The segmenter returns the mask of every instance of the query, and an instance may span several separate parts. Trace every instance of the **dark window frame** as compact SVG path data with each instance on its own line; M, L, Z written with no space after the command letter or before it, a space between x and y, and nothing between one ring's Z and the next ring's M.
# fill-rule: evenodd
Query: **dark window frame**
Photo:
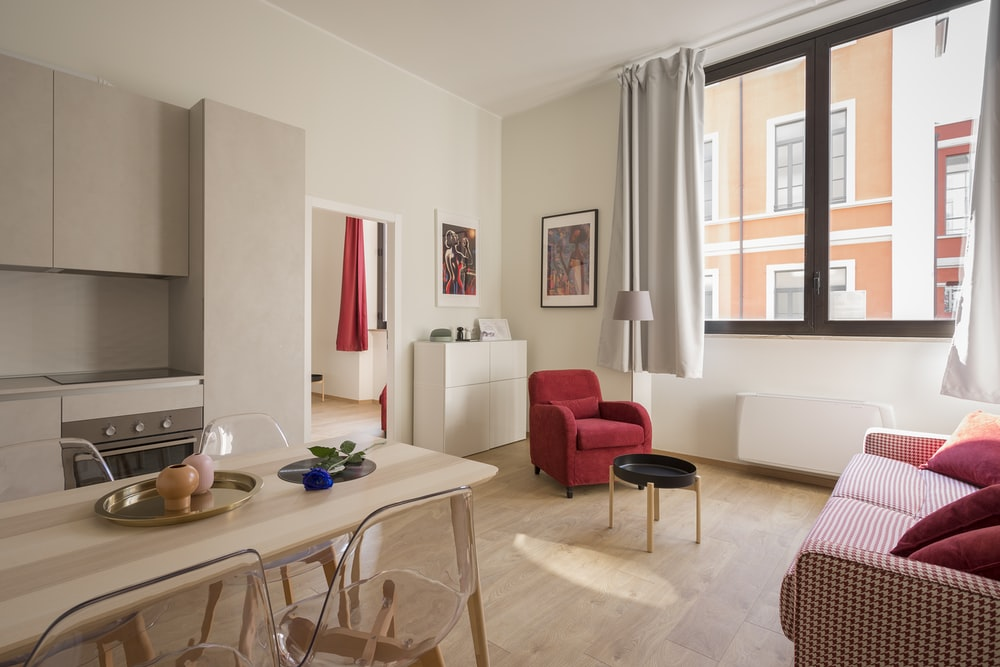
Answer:
M830 320L828 290L830 198L830 48L839 44L888 30L897 26L932 17L972 3L977 0L912 0L884 8L745 54L706 67L706 85L752 72L774 64L805 56L805 122L806 154L805 175L806 189L803 205L805 210L804 287L806 298L804 319L800 321L780 320L705 320L705 332L709 334L897 337L952 337L954 330L954 320ZM826 113L816 113L816 109L826 109Z

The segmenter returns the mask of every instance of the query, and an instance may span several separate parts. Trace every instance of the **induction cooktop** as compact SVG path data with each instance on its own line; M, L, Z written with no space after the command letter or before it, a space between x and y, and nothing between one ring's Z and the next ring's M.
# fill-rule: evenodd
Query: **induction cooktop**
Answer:
M105 371L95 371L68 373L49 375L45 377L59 384L64 385L132 380L153 379L191 376L196 374L169 368L156 368L152 369L132 369Z

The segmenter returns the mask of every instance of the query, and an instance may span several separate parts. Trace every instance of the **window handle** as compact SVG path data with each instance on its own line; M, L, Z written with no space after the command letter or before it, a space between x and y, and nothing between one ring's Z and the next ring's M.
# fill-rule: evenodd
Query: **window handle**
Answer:
M822 286L822 282L821 273L817 271L813 276L813 283L814 289L816 294L820 294Z

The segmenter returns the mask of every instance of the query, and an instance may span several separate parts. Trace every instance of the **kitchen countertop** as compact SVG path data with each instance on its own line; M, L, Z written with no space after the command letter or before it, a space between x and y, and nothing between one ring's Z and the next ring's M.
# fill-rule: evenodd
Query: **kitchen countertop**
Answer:
M203 375L192 375L125 380L95 382L63 385L40 375L30 376L0 377L0 401L30 398L40 398L107 391L116 391L120 389L193 385L202 384L204 379Z

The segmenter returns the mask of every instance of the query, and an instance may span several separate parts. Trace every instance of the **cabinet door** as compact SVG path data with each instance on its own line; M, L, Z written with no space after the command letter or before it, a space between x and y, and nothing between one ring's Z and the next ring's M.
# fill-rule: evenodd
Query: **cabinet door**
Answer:
M491 395L490 400L491 417L490 422L490 448L519 441L524 439L526 435L526 425L527 382L525 378L496 381L490 384Z
M59 72L54 73L53 264L59 268L151 275L182 276L188 274L188 110Z
M489 448L491 411L490 406L491 393L489 384L477 384L467 386L446 388L445 393L445 453L460 457L479 452Z
M61 434L61 402L59 397L0 401L0 445L38 440L59 438Z
M494 341L489 343L490 349L490 375L492 381L526 377L526 348L527 342L523 340L513 340L511 341Z
M0 250L0 265L50 268L52 264L52 121L53 75L52 70L0 54L0 168Z

